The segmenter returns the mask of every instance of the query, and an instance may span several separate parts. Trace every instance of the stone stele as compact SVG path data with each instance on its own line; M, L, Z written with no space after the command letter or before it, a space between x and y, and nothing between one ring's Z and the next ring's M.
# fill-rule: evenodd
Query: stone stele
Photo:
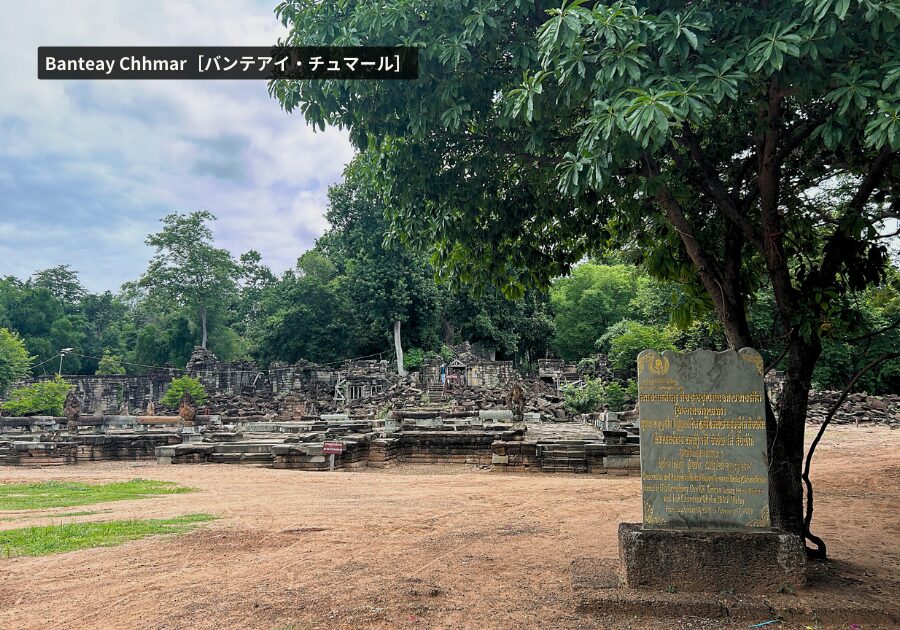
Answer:
M763 375L763 359L753 348L718 352L699 350L687 353L644 351L638 356L638 377L643 518L643 529L714 530L758 530L770 528Z

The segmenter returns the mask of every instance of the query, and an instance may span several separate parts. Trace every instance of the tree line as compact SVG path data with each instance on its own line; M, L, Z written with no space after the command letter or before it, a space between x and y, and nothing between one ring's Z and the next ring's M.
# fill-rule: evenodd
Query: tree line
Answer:
M5 276L0 283L0 347L10 348L16 336L23 349L0 356L7 373L49 374L60 370L59 350L72 348L62 359L63 374L140 374L157 365L184 366L196 346L208 346L222 360L250 359L264 367L275 361L334 363L349 357L396 358L392 332L399 321L405 368L415 370L426 356L448 355L448 346L467 340L495 358L514 361L523 372L535 372L537 358L560 357L574 362L601 352L622 384L633 378L635 356L644 349L726 348L724 329L711 314L679 323L678 314L692 297L681 283L655 278L620 252L577 265L569 275L553 279L547 291L531 288L518 299L508 299L498 287L440 280L430 256L401 243L385 242L390 229L383 204L353 164L343 182L330 188L327 216L331 228L288 271L276 276L253 250L236 257L215 244L210 226L216 217L205 211L168 215L161 220L161 229L146 239L155 252L143 274L117 292L90 293L82 286L76 271L65 265L39 271L23 280ZM815 378L818 387L840 388L872 354L900 344L900 328L868 339L868 353L836 335L826 340ZM867 330L876 331L900 316L900 276L892 269L886 282L856 294L857 313ZM770 289L757 290L749 310L750 325L764 355L772 362L784 351ZM900 362L894 360L865 375L857 387L875 393L900 390ZM15 379L0 374L0 387Z

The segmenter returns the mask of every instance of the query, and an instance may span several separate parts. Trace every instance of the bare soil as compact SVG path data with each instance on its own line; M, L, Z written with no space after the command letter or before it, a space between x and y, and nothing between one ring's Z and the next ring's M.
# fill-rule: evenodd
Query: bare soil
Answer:
M0 559L0 628L349 628L353 627L496 628L745 628L749 625L690 618L667 622L640 618L618 619L578 611L570 569L579 558L617 558L617 523L640 520L640 478L635 477L497 473L466 466L397 465L392 468L316 473L227 465L158 466L149 462L122 462L35 469L0 467L0 483L54 479L99 482L144 478L175 481L197 488L195 493L50 510L0 513L0 529L61 522L166 517L206 511L220 518L187 535L153 537L110 548L88 549L46 557ZM881 427L839 427L829 429L814 463L816 513L813 530L828 542L832 561L816 570L844 588L842 594L890 602L900 591L900 432ZM97 510L93 515L64 516L74 511Z

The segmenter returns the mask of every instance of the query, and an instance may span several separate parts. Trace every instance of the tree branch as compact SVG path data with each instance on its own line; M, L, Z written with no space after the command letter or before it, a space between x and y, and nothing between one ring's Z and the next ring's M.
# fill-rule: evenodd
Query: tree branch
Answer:
M727 191L724 184L709 161L705 156L698 140L690 128L686 127L682 137L682 141L688 149L693 160L697 163L703 176L702 185L706 191L718 204L720 208L725 214L741 231L746 239L750 242L761 252L762 244L759 233L739 210L734 198Z
M804 537L814 543L818 549L813 550L809 549L807 551L810 556L819 559L827 558L826 544L820 538L812 534L809 529L813 513L813 491L811 482L809 477L812 458L819 442L838 409L842 405L850 391L862 376L878 365L887 360L900 357L900 352L888 352L875 359L860 370L854 375L826 416L815 438L811 444L806 459L802 479L805 483L807 492L806 511L804 519Z

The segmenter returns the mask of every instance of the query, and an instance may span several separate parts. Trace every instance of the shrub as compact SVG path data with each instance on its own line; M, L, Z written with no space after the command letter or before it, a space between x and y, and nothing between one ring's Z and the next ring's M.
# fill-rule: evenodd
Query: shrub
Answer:
M168 389L161 400L162 404L172 407L178 406L185 391L190 393L198 406L204 405L207 401L207 394L203 385L195 378L186 375L178 378L173 378Z
M564 389L564 404L566 409L572 413L577 414L589 413L599 410L605 401L605 394L602 382L598 379L587 379L583 387L569 386Z
M605 405L608 410L616 412L623 411L625 407L627 400L626 390L617 382L610 382L604 386L605 401Z
M2 405L2 409L9 412L13 415L20 416L46 415L59 416L63 414L65 399L70 389L71 385L59 376L51 380L45 380L15 389L11 393L9 399Z
M627 382L625 390L626 396L629 403L636 403L638 398L638 388L636 379L632 379Z
M21 338L15 333L5 328L0 328L0 395L4 394L10 385L26 376L32 363L33 358L28 352Z
M408 371L414 371L418 370L422 367L424 359L426 358L426 353L420 348L411 348L404 353L403 361L404 369Z
M604 384L600 379L589 379L585 380L583 387L569 386L564 389L564 404L567 410L575 414L591 413L605 408L610 411L623 411L629 399L629 389L623 387L615 381Z

